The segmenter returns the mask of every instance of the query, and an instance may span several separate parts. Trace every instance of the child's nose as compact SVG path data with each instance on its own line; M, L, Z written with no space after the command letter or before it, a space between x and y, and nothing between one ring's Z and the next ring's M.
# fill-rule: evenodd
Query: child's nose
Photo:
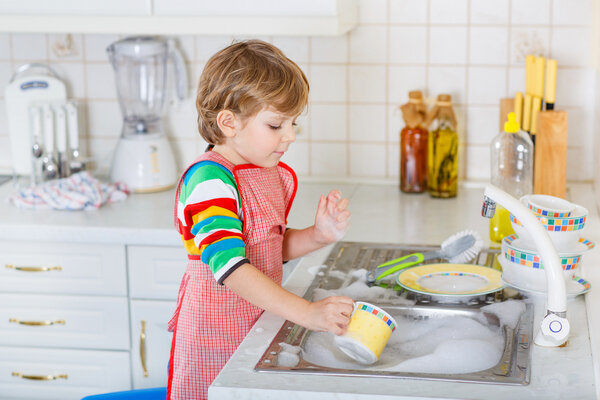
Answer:
M296 139L295 127L293 126L291 126L287 129L286 129L284 137L285 139L285 141L294 142Z

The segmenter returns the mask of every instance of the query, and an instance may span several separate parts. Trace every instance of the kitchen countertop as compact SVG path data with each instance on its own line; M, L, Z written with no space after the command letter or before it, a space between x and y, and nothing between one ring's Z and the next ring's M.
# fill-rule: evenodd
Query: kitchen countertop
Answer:
M594 375L598 379L598 346L600 339L598 317L588 311L596 308L585 304L599 304L600 294L597 290L568 302L568 317L573 329L566 348L545 348L532 345L531 384L524 386L492 385L409 379L342 377L280 373L257 373L253 368L283 323L283 319L266 312L259 320L209 390L209 398L264 399L350 399L394 398L445 399L497 399L562 398L593 399L597 397ZM489 221L480 215L483 196L483 187L462 188L455 199L433 199L426 195L409 195L400 193L396 187L358 185L340 188L350 199L352 213L352 226L344 240L391 243L426 244L438 244L455 232L468 228L475 230L487 241ZM321 264L333 246L329 246L300 260L283 286L301 296L314 277L315 267ZM570 200L587 207L590 213L585 236L598 243L598 213L591 185L571 185ZM595 248L584 256L584 276L593 283L600 281L594 268L600 258ZM312 221L307 219L315 205L301 201L299 213L290 216L290 226L304 226ZM332 185L301 185L298 197L317 199L319 193L325 193ZM536 304L535 334L544 311L543 304Z
M569 319L572 325L572 334L567 347L558 349L533 348L532 380L529 386L504 386L404 379L340 377L253 372L254 366L282 324L282 319L268 312L262 316L210 389L210 398L241 398L280 399L282 395L292 399L370 399L376 395L380 398L520 398L597 398L595 381L599 383L600 315L590 312L600 305L600 289L594 290L569 302ZM350 198L351 228L343 240L350 241L408 244L439 244L449 236L463 229L476 230L487 244L489 221L480 215L484 186L471 185L460 188L458 197L453 199L432 199L427 194L413 195L402 194L395 186L352 184L300 183L297 196L288 221L290 227L303 227L312 224L319 196L334 188L340 189L345 196ZM74 212L20 210L4 201L14 189L11 181L0 186L0 239L5 240L29 240L92 243L179 246L180 238L173 228L173 190L154 194L132 195L125 201L104 206L98 210ZM328 246L294 263L294 267L285 283L285 288L301 296L314 277L311 267L321 264L333 246ZM584 236L600 244L599 209L590 184L571 184L568 199L589 209L590 213ZM582 275L594 285L600 285L600 272L595 265L600 259L597 247L584 255Z

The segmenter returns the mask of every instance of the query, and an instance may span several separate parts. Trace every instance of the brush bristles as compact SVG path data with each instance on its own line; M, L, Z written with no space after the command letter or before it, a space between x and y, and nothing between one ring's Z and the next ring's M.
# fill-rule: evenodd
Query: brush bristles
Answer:
M473 245L461 253L447 260L451 263L461 264L468 263L474 259L479 253L483 247L483 241L480 237L477 232L470 230L465 230L455 234L451 236L442 243L441 246L443 248L448 244L464 236L470 235L474 237L474 241Z

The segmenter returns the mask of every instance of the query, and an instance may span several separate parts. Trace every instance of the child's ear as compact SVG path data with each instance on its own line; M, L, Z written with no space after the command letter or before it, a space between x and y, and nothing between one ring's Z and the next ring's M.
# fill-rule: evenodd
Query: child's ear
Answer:
M236 132L235 125L236 121L236 117L234 113L229 110L221 110L217 115L216 121L219 127L223 134L227 137L234 137Z

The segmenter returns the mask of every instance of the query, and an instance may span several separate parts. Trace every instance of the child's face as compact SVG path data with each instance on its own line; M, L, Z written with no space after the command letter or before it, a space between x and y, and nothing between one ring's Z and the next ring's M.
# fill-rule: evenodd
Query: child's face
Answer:
M262 167L272 167L277 165L284 154L288 149L290 144L296 140L294 129L296 117L283 114L272 108L264 108L254 116L250 117L244 121L238 118L235 123L236 131L236 135L228 140L225 146L229 147L230 156L235 159L229 160L236 164L250 163Z

